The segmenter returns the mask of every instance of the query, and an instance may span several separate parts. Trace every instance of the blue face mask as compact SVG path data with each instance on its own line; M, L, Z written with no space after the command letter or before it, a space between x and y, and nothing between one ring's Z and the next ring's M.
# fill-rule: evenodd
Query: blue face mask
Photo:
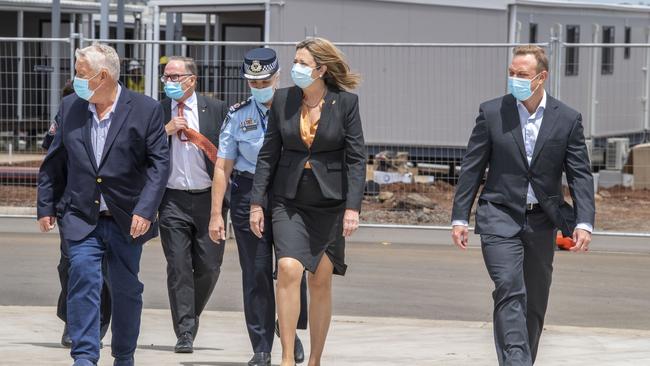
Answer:
M536 75L531 79L518 78L514 77L508 77L508 91L518 100L522 102L529 99L537 88L535 90L531 90L531 84L534 79L542 73Z
M99 86L93 90L89 90L89 81L91 80L100 74L99 72L91 78L87 79L80 78L76 76L74 77L73 86L74 90L78 97L83 99L87 101L92 97Z
M308 66L303 65L296 63L292 66L291 75L292 79L296 86L300 87L302 89L309 87L316 79L312 78L312 73L314 69Z
M275 91L273 86L268 86L270 87L260 89L251 87L251 93L254 99L260 103L264 104L265 103L270 102L273 97Z
M166 96L174 100L178 100L182 98L185 93L185 90L183 90L180 82L166 82L164 86L164 89Z

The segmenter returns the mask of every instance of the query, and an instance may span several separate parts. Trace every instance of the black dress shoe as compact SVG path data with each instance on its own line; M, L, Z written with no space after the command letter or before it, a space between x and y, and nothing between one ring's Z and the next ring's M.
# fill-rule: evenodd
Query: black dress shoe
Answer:
M71 348L72 344L72 341L68 332L68 328L66 323L61 339L61 345L66 348Z
M297 334L296 335L294 343L294 361L298 364L303 363L305 358L305 355L303 346L301 341ZM278 337L280 337L279 323L276 319L275 326L275 332Z
M271 354L269 353L264 352L260 352L258 353L254 353L253 357L251 359L248 363L248 366L270 366L271 364Z
M178 339L177 343L174 350L175 353L193 353L193 338L191 334L189 333L183 333Z
M303 346L301 341L297 335L296 336L294 346L294 359L297 365L298 364L303 363L305 359L305 355Z

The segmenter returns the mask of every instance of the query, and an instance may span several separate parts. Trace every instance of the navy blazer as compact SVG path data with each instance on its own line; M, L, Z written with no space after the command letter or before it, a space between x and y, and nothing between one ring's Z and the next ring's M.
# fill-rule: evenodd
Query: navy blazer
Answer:
M39 170L37 214L39 218L60 215L64 237L69 240L82 240L94 230L99 219L100 193L104 198L109 210L125 236L130 239L131 216L136 214L153 222L148 232L132 241L140 245L158 234L157 213L169 176L169 149L164 129L163 110L159 103L151 98L131 91L123 87L115 109L100 163L96 164L91 141L92 114L88 109L88 102L73 94L63 98L57 117L60 122L53 142Z

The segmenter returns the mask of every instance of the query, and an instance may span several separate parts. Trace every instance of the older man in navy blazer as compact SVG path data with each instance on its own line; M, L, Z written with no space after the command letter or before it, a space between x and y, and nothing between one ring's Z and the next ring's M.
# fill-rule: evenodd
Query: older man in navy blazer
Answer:
M64 236L68 243L70 261L68 303L68 323L72 344L71 356L75 360L74 366L96 365L99 359L100 337L100 292L102 284L101 261L107 257L110 289L113 297L112 350L116 366L133 366L141 315L143 286L138 277L142 244L157 235L158 229L156 218L169 173L169 152L165 133L162 107L153 99L130 91L118 83L120 67L119 59L114 49L108 46L96 44L76 51L74 94L63 99L58 116L60 123L59 130L40 169L38 189L38 217L41 231L49 231L54 227L56 212L60 212Z

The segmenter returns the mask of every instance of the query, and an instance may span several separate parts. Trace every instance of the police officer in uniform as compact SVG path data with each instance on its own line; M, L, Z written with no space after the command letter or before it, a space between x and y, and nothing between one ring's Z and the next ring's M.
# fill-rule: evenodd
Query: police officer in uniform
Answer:
M222 201L227 189L228 179L231 178L231 217L237 243L242 274L244 298L244 309L247 327L254 354L248 366L271 365L271 351L273 340L275 313L275 303L273 283L273 256L270 208L265 209L265 231L262 238L256 237L250 230L249 220L250 212L250 194L258 155L263 143L268 121L268 113L274 94L279 82L279 67L275 51L269 48L256 48L246 53L242 69L242 75L248 82L252 96L248 99L231 107L220 134L218 157L215 168L212 196L212 213L210 223L210 236L215 243L225 239L225 227L221 210ZM306 329L307 325L306 286L303 278L302 305L298 328ZM295 358L297 363L304 362L304 351L300 340L296 338L295 347Z

